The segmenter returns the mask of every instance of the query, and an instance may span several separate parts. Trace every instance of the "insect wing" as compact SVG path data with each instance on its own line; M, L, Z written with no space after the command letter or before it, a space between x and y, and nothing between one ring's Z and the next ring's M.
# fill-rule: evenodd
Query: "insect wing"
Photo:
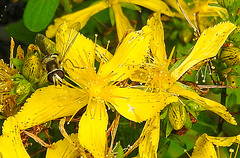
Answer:
M57 31L56 38L56 48L59 53L60 61L63 61L64 59L64 58L73 44L76 39L78 34L81 27L80 23L76 23L69 27L68 26L66 23L62 23L64 24L60 25Z

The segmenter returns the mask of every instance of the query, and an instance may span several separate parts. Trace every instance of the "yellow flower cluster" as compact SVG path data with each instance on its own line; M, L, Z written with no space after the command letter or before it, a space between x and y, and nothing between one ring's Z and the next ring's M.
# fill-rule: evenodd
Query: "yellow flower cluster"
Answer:
M84 27L90 18L90 17L103 10L107 8L109 8L113 10L116 23L118 38L120 40L122 39L127 29L128 30L134 31L134 30L129 21L122 11L121 4L122 3L127 3L139 5L149 9L155 12L157 12L165 14L169 16L173 16L174 15L169 8L163 1L159 0L153 0L149 1L141 0L100 0L95 3L87 8L81 10L74 13L63 16L60 18L55 19L55 21L54 25L50 25L48 28L46 32L46 36L50 38L54 37L56 34L58 26L62 24L63 22L67 22L69 25L73 25L74 23L79 22L81 23L81 27Z
M180 120L176 119L184 115L174 115L176 108L180 109L184 109L184 105L180 98L182 97L193 101L207 109L217 114L230 123L236 125L236 121L223 105L211 100L201 97L195 92L184 87L178 80L186 71L196 64L204 60L215 56L229 35L236 26L229 22L221 23L213 27L204 30L189 56L176 68L172 70L169 69L171 56L168 58L165 50L163 26L161 21L161 17L159 13L155 13L153 16L141 30L129 33L122 41L113 55L105 49L88 39L65 23L61 25L56 34L56 50L60 53L69 39L69 34L76 34L74 41L67 53L63 55L62 66L70 83L64 80L62 85L52 85L37 89L26 102L19 112L15 115L10 117L5 121L2 135L0 138L0 155L3 157L29 157L22 144L20 136L20 130L24 130L51 120L67 116L73 116L82 108L87 107L79 122L79 127L77 135L71 135L70 140L74 141L75 147L65 139L53 145L55 147L47 149L47 157L53 157L54 153L62 154L67 153L74 158L78 156L102 158L107 157L113 157L115 153L108 147L107 130L109 121L107 109L112 108L117 111L120 115L134 122L141 122L146 121L145 126L139 139L139 156L142 158L157 157L157 152L159 140L160 122L159 112L167 106L171 105L172 119L173 128L180 129L184 124L184 119ZM94 14L101 10L111 6L116 14L121 14L121 10L116 1L111 0L106 3L106 1L100 1L85 10L81 10L83 16L89 16L86 14ZM130 79L139 83L138 86L126 85L121 85L126 79ZM144 5L146 1L122 0L118 0L122 2L134 2L140 5ZM95 68L95 62L99 57L100 65L98 69ZM58 18L54 27L57 27L60 23ZM60 19L68 21L67 16ZM84 26L87 20L80 22ZM120 31L120 40L123 32ZM118 23L116 27L121 27ZM157 1L148 1L154 3ZM126 30L125 26L122 30Z

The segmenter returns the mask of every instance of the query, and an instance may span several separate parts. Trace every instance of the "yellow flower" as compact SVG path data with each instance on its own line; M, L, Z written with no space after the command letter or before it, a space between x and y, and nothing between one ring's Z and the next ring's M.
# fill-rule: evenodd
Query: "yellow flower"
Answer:
M17 96L15 95L11 95L10 93L14 86L13 84L13 80L10 79L13 75L18 73L18 70L15 68L14 67L11 61L12 58L13 60L13 52L15 44L13 38L11 38L10 55L10 63L9 65L5 64L3 60L0 60L0 95L1 103L3 106L4 107L0 107L0 111L4 111L3 114L7 117L8 117L15 114L17 109L16 110L15 104L16 106L16 102L15 100ZM16 58L23 61L24 57L24 53L21 47L19 46L18 45L16 56Z
M215 145L218 147L228 147L232 145L233 143L237 143L239 149L240 139L240 135L235 136L231 137L216 137L208 136L205 132L204 134L200 136L197 140L195 144L193 153L192 154L192 158L207 157L220 157L220 155L218 155L214 146ZM234 150L233 149L231 150L230 148L230 158ZM235 154L235 158L237 155L237 151Z
M50 38L54 37L57 31L58 26L62 24L65 20L69 25L75 24L73 23L79 22L81 23L81 27L84 27L91 16L109 7L111 7L113 10L115 18L117 30L118 38L120 40L123 38L124 34L127 30L131 30L134 31L134 30L127 18L123 13L121 7L121 3L130 3L142 6L156 12L160 12L169 16L170 16L174 15L172 13L166 4L160 0L153 0L149 1L141 0L100 0L95 3L87 8L81 10L74 13L63 16L60 18L55 19L55 24L49 26L46 32L46 36Z
M140 82L145 83L145 91L150 91L158 94L162 96L160 102L161 103L159 109L161 110L171 103L178 102L179 100L178 95L188 99L192 100L205 108L214 112L230 123L236 125L236 121L234 119L224 106L218 103L208 99L200 97L197 93L190 90L184 89L182 85L176 81L187 71L187 70L199 62L205 59L215 56L222 45L225 41L228 36L235 27L236 26L229 22L222 23L215 26L211 28L206 29L202 34L194 47L194 48L187 58L182 62L180 66L176 68L171 72L168 69L171 57L167 60L165 50L163 28L160 17L160 14L154 14L153 18L151 18L148 22L149 27L153 30L153 35L150 43L151 47L151 52L152 54L149 58L148 63L141 65L141 69L140 69L130 78ZM147 145L153 147L152 152L155 152L155 158L156 156L158 142L154 142L147 139L147 138L151 138L151 140L159 139L159 132L150 134L152 135L145 137L139 148L140 153L140 157L147 157L148 151L144 150ZM159 128L159 125L152 123L155 128Z
M53 148L49 148L47 149L46 158L61 157L63 157L67 155L69 157L76 157L81 156L73 145L67 141L66 137L65 139L61 140L57 141L59 142L53 143ZM78 138L77 133L74 133L70 135L70 139L74 142L78 142L77 141Z
M179 2L181 6L193 24L196 20L196 14L197 14L199 22L200 30L203 30L208 27L213 25L215 22L215 20L209 21L209 17L213 17L214 18L219 17L226 21L228 14L226 9L218 6L216 6L217 2L216 0L193 0L193 1L186 4L184 0L179 0ZM180 15L176 14L174 15L179 16L180 16L184 18L184 16L182 16L182 13L178 5L177 4L176 0L164 0L166 3L180 13Z
M30 158L30 157L26 151L22 143L20 132L17 121L16 120L14 117L8 117L8 118L4 123L3 128L3 132L1 137L0 138L0 154L2 158L12 158L17 157L26 158Z
M63 62L63 66L70 78L77 86L73 86L66 83L61 86L50 86L36 90L34 94L27 101L22 108L20 112L14 115L19 124L19 129L25 129L60 117L73 115L82 108L87 105L86 110L82 116L79 123L78 137L80 146L86 149L95 157L105 157L107 140L106 133L108 122L108 114L105 106L111 104L120 114L129 119L136 122L140 122L148 119L154 116L159 110L157 94L153 93L145 92L139 89L135 89L128 87L122 88L118 86L119 82L129 77L134 70L134 66L143 62L145 57L149 53L151 34L151 30L149 26L145 26L139 31L133 32L127 35L117 49L114 56L109 61L105 58L101 64L97 72L94 66L96 53L100 56L104 56L104 54L110 54L107 50L99 46L79 33L76 39L66 56ZM66 25L61 25L60 30L64 31L57 36L56 49L61 50L68 40L68 34L74 30L68 30Z

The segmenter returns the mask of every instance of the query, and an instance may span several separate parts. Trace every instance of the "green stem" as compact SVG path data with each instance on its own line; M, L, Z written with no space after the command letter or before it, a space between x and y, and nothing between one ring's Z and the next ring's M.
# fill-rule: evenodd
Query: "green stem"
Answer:
M65 13L68 13L66 14L71 13L72 13L72 10L70 4L68 0L61 0L61 2L64 8Z
M226 102L226 98L227 94L226 92L226 88L222 90L224 91L221 92L221 104L225 106Z

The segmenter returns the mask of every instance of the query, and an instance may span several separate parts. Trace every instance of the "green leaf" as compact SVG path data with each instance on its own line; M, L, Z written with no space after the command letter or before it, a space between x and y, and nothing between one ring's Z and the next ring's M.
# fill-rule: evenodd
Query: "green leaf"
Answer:
M117 152L117 154L116 158L123 158L124 156L124 154L122 146L120 144L120 140L117 144L116 142L116 146L114 148L114 152Z
M178 60L172 65L171 66L169 70L169 72L171 72L180 66L180 65L184 60L184 58Z
M109 10L109 14L111 25L114 26L115 24L115 19L113 10L110 6Z
M138 6L131 3L121 3L121 6L125 8L130 9L132 10L141 12L141 7Z
M66 14L72 13L71 4L70 6L69 0L62 0L61 2L64 8L65 13L68 13Z
M186 147L186 143L184 141L183 137L175 134L171 134L171 136L170 134L168 138L175 142L177 144L185 149Z
M15 74L12 76L8 78L13 79L13 81L20 81L24 79L25 79L23 75L19 74Z
M185 126L187 129L191 129L192 127L192 125L191 120L189 115L187 115L186 119Z
M16 95L16 86L14 86L11 90L9 94L12 95Z
M23 17L24 23L27 28L33 32L38 32L44 29L48 26L52 19L59 4L59 0L50 0L52 1L46 0L28 0L28 2L24 12Z
M237 104L237 96L235 92L232 92L228 97L226 107L229 108L233 106L235 104Z
M170 122L169 123L169 119L167 122L166 133L166 137L168 137L171 133L173 129L173 128Z
M29 31L24 25L23 19L19 21L14 23L12 23L7 26L6 25L6 30L9 34L9 35L18 40L27 44L35 43L34 42L34 38L35 40L36 33Z
M219 116L213 113L213 112L208 111L205 111L201 112L198 116L198 120L197 122L193 124L192 129L200 133L200 134L207 133L209 135L213 135L213 136L218 134L219 130Z
M22 60L15 58L11 58L11 61L16 68L17 68L19 72L21 72L24 62Z
M157 153L158 157L164 157L165 154L168 150L171 143L171 141L170 141L166 138L162 137L160 140L158 152Z
M139 137L142 131L144 124L145 123L138 123L132 122L123 117L120 117L119 124L116 137L115 140L121 142L121 146L124 148L125 148L129 145L134 144L134 143ZM134 150L129 156L129 157L133 157L133 156L137 155L138 150Z
M160 119L163 119L167 116L168 112L168 108L169 110L168 106L166 107L162 110L160 115Z
M20 96L16 98L16 101L17 105L22 104L20 103L24 103L27 98L28 94L27 93L25 94Z
M229 122L224 121L222 125L222 131L229 136L234 136L239 135L240 131L240 125L239 127L240 121L240 114L236 114L235 116L234 114L234 117L238 125L237 126L227 123Z
M5 116L1 115L0 114L0 119L7 119Z

